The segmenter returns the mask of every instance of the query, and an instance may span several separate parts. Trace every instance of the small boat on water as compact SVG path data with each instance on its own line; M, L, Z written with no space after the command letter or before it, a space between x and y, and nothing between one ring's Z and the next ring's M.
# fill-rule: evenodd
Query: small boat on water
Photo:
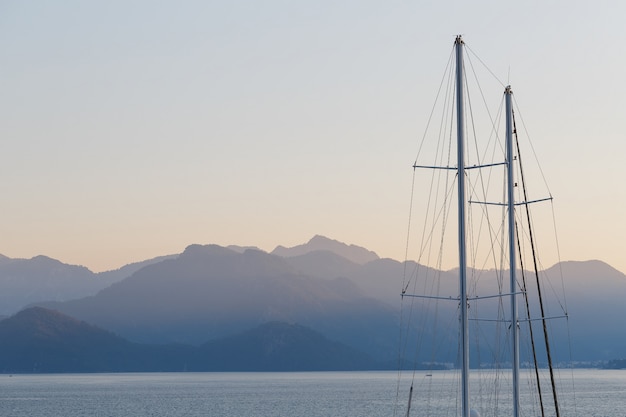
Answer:
M479 133L474 110L477 102L487 100L481 87L475 90L481 98L473 102L467 90L468 79L474 79L474 64L465 62L466 46L461 36L456 36L447 75L438 90L450 93L451 98L441 100L451 111L443 111L439 121L440 131L433 136L437 143L432 149L433 161L421 164L420 159L429 145L422 143L414 165L413 195L423 203L420 213L425 220L419 235L418 256L415 270L406 270L402 291L403 304L402 317L401 357L398 388L400 393L402 370L412 366L425 371L420 382L418 372L409 373L410 387L403 411L399 405L393 415L470 416L561 416L554 366L552 362L548 319L567 316L566 311L549 317L544 304L537 249L537 239L531 205L552 200L551 194L530 198L525 171L521 167L522 154L515 121L513 90L510 85L503 85L501 105L497 112L485 111L490 119L484 133ZM459 378L445 403L431 403L427 393L439 389L437 370L450 367ZM446 272L442 267L446 260L445 248L453 247L459 266ZM446 228L455 223L456 233L445 233ZM531 358L521 366L521 351ZM490 382L483 382L472 375L489 376ZM479 347L479 338L486 338L486 347ZM499 124L504 124L503 134L497 132ZM531 382L522 384L521 373ZM456 280L456 288L450 285L451 276ZM452 355L445 357L442 352L450 349ZM434 261L434 267L426 267L428 260ZM478 138L487 144L481 149ZM476 333L470 330L471 324L476 326ZM409 223L416 223L413 214ZM507 394L498 394L504 388Z

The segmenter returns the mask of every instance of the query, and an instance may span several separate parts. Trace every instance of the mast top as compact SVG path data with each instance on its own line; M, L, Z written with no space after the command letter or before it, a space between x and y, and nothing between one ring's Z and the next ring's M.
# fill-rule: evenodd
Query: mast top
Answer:
M462 37L462 35L457 35L455 42L455 44L462 44L464 43Z

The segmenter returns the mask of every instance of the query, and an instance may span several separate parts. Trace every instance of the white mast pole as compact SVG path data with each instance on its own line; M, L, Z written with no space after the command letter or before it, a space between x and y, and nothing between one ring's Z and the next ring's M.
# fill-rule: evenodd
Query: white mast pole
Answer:
M460 318L462 353L462 417L470 417L469 396L469 334L468 317L466 263L466 229L465 220L466 216L465 209L466 204L465 189L464 124L464 110L463 95L464 91L463 74L463 42L460 34L455 40L456 58L456 90L457 112L457 159L458 203L458 226L459 256Z
M513 135L511 87L507 86L505 90L506 120L506 152L507 174L507 195L509 242L510 282L511 329L512 333L513 389L513 417L519 417L519 330L518 323L516 269L516 251L515 247L516 243L514 201L514 186L515 188L513 169Z

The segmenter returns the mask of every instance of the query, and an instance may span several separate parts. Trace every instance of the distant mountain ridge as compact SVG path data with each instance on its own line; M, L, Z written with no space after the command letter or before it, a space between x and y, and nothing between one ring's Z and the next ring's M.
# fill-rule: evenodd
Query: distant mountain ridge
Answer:
M62 301L95 293L106 285L100 285L95 275L85 267L64 264L59 261L40 255L29 260L25 259L11 259L4 256L0 261L0 314L6 315L14 313L28 304L46 300L55 300Z
M190 343L195 345L232 336L270 322L278 321L300 324L316 331L328 338L364 352L379 361L389 361L397 353L400 296L404 276L410 276L417 269L438 275L443 294L454 298L458 289L454 271L437 271L410 261L406 263L380 258L365 249L316 235L306 244L284 250L283 255L269 254L254 247L206 245L190 245L180 254L164 256L126 266L118 270L95 274L82 266L68 265L41 255L32 259L11 259L0 255L0 315L13 314L27 304L56 309L68 315L115 333L135 343ZM568 333L572 340L571 351L573 360L603 360L626 357L626 324L620 319L626 312L626 306L621 299L626 290L626 275L600 261L561 262L543 271L541 275L562 276L567 295L568 326L555 325L554 345L557 354L567 352ZM346 251L357 255L358 263L339 254ZM494 271L476 271L489 281ZM455 314L444 307L440 314Z
M167 255L127 265L115 270L95 273L83 266L66 264L54 259L41 255L36 256L30 259L12 259L0 254L0 315L10 315L31 304L46 301L65 301L93 295L116 282L121 281L144 267L168 259L179 255Z
M354 245L349 245L320 235L316 235L305 244L294 246L296 247L288 248L278 245L270 254L286 257L291 257L303 255L315 251L326 251L334 253L357 264L363 264L380 258L377 254L362 247Z
M176 343L197 344L231 335L271 321L283 321L301 324L314 329L334 340L357 347L373 356L392 353L392 341L397 332L397 312L394 308L364 294L354 283L344 278L324 279L302 274L282 257L251 249L241 253L215 245L190 245L180 256L144 267L130 277L111 286L90 297L70 301L38 304L107 329L133 341L144 343ZM376 334L371 332L373 323L378 327Z
M66 264L60 261L41 255L28 259L13 259L0 254L0 315L10 315L31 304L46 301L65 301L94 295L99 291L130 276L144 267L170 259L176 258L180 254L165 255L129 264L113 270L95 273L83 266ZM308 243L291 248L279 246L272 252L284 257L293 257L316 251L325 251L360 264L379 258L374 252L355 245L347 245L338 241L317 235L310 239ZM262 251L254 246L242 246L232 245L227 248L239 253L243 253L248 250Z

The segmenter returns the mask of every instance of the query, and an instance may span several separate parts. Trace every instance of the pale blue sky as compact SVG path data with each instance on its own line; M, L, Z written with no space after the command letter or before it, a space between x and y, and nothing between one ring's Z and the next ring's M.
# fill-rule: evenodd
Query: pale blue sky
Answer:
M563 260L601 259L626 272L624 252L626 194L621 184L626 173L623 125L626 64L624 22L626 7L622 2L402 1L171 1L30 2L0 1L0 253L15 258L42 254L99 271L154 256L179 252L190 243L256 245L266 250L303 243L316 234L367 247L382 256L403 259L412 164L455 34L460 34L497 75L512 83L554 196Z

